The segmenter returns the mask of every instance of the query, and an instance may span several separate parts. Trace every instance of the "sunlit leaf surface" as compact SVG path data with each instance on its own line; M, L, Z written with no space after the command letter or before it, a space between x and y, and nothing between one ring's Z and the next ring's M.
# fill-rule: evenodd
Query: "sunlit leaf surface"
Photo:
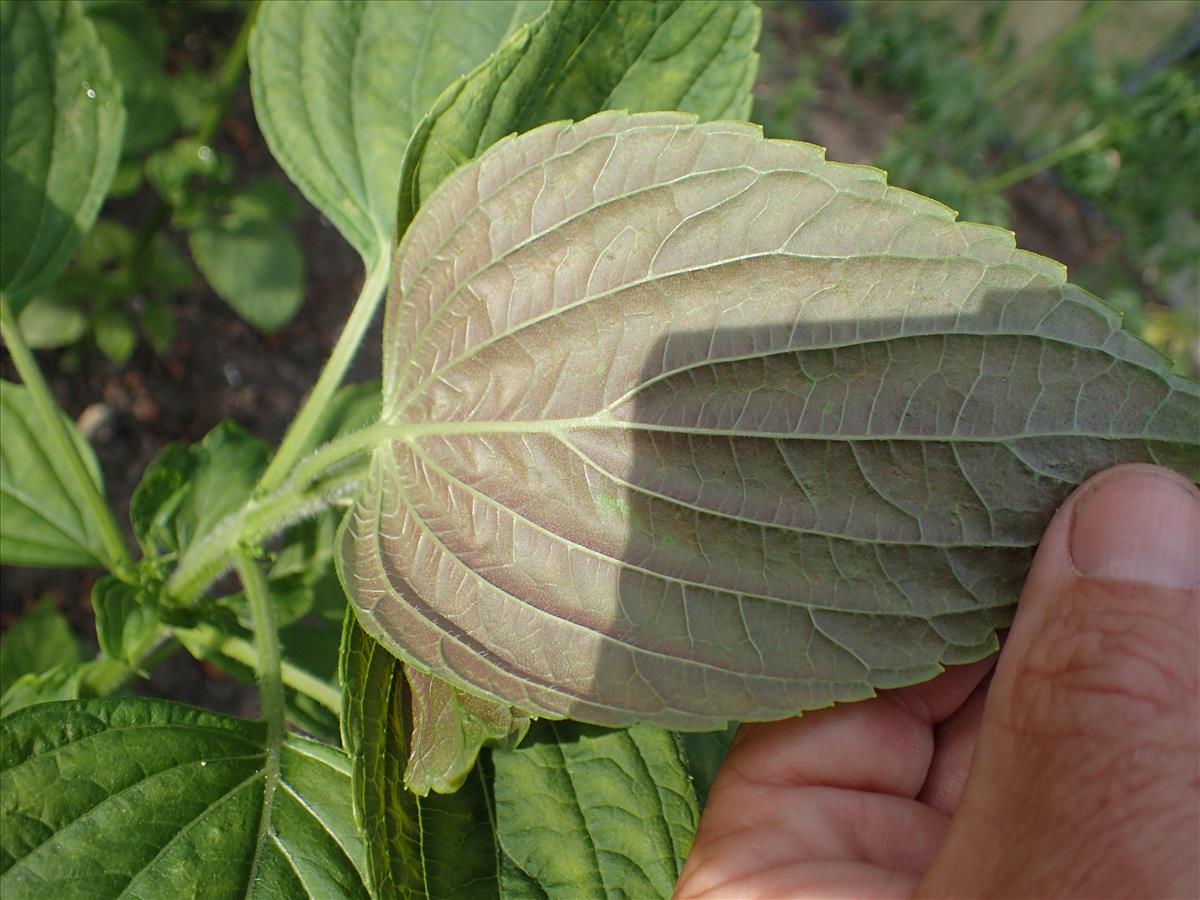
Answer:
M364 850L351 813L349 762L339 750L292 735L273 747L263 725L173 703L133 698L42 704L5 718L0 726L3 742L0 757L0 889L6 898L113 897L367 897L363 880Z
M91 565L106 558L100 528L64 463L48 445L33 398L25 387L0 380L0 418L3 422L3 442L0 446L0 563L8 565L49 566L76 566ZM103 479L92 448L73 423L64 416L64 425L97 489L103 491Z
M571 723L545 723L534 729L520 749L494 751L494 792L500 892L506 898L555 897L669 897L689 851L699 815L680 736L648 724L610 731Z
M304 3L276 0L262 7L250 47L251 79L256 117L272 152L292 180L364 257L372 258L391 244L397 182L405 147L417 123L445 86L486 59L508 31L537 15L545 5L535 0L440 0L436 2L372 2Z
M346 582L365 628L412 665L526 710L608 724L646 721L686 729L781 716L928 678L944 664L975 660L995 648L994 629L1008 621L1036 542L1053 509L1080 480L1113 463L1151 459L1199 476L1197 384L1170 374L1162 357L1123 331L1111 308L1070 284L1058 263L1017 250L1008 231L958 222L938 203L887 186L878 170L827 163L816 146L763 140L755 127L725 121L699 125L683 114L605 114L575 124L557 123L502 142L453 176L423 205L397 252L386 319L382 421L393 425L345 531L342 552Z

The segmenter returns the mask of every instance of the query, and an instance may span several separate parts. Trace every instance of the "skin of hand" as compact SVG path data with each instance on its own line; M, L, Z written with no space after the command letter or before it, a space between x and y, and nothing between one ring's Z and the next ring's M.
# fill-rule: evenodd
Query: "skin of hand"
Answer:
M1200 490L1173 472L1147 465L1124 465L1105 471L1081 485L1058 510L1042 539L999 659L953 668L926 684L884 692L868 701L816 711L795 719L742 726L711 791L676 898L1055 897L1200 897Z

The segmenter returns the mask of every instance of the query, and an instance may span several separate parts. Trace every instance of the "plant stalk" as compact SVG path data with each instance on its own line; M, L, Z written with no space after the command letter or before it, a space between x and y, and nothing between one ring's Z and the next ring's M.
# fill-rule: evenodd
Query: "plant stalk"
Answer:
M216 132L232 94L239 84L246 65L250 37L261 7L262 0L253 0L240 26L234 41L224 58L218 73L215 94L197 133L197 138L201 144L208 144Z
M271 830L274 802L278 787L281 764L281 751L286 737L285 698L282 678L280 644L274 608L265 577L257 561L252 558L244 547L238 545L231 554L250 606L254 629L257 658L260 699L260 716L266 725L266 757L263 772L264 792L255 847L248 883L254 885L258 876L264 848Z
M1089 7L1085 8L1071 24L1064 27L1055 35L1038 46L1025 58L996 80L991 91L992 100L1000 99L1061 54L1064 48L1093 25L1096 20L1105 13L1108 3L1104 0L1099 0Z
M255 645L261 702L261 717L268 727L268 746L277 746L282 740L285 727L284 689L282 679L280 646L274 609L265 577L257 561L251 558L244 548L238 547L231 554L249 603L254 626Z
M390 255L384 251L369 268L362 288L348 320L316 382L312 391L288 429L278 450L259 482L255 494L260 497L276 490L287 481L300 457L311 442L311 437L325 408L343 379L373 318L384 293L390 266Z
M29 392L42 425L44 437L55 457L65 471L60 471L74 491L77 500L82 502L99 532L98 536L102 545L100 563L118 577L127 578L131 558L120 529L98 485L94 482L63 421L63 415L29 348L25 343L7 296L0 294L0 333L25 387Z
M260 664L258 652L253 644L241 638L226 635L211 626L200 625L194 628L177 628L173 631L188 645L200 645L207 651L216 652L258 672ZM340 715L341 703L341 691L308 672L281 658L280 665L280 674L283 685L311 698L335 714Z
M1106 121L1041 156L984 180L975 185L972 193L979 194L1001 191L1071 157L1087 151L1104 142L1110 135L1110 124Z

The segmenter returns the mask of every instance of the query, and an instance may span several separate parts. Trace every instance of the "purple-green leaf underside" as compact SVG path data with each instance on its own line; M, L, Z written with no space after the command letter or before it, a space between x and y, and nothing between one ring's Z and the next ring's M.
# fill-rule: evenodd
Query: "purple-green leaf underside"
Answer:
M996 647L994 630L1008 622L1036 543L1055 506L1085 477L1112 464L1145 459L1200 476L1198 388L1121 327L1114 310L1066 281L1061 265L1018 249L1007 231L961 222L937 202L888 186L879 170L827 162L814 145L764 140L755 126L665 114L603 113L579 123L556 123L499 143L451 177L424 203L396 253L385 324L382 421L391 427L342 535L342 574L365 629L403 659L458 686L534 713L613 725L644 721L684 730L782 716L932 677L943 665L980 659Z

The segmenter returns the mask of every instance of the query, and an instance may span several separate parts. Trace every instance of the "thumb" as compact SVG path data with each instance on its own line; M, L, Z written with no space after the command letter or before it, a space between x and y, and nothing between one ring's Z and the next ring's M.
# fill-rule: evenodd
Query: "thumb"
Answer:
M1019 896L1023 897L1200 896L1200 493L1192 483L1166 470L1146 465L1125 465L1103 472L1080 487L1059 510L1041 542L989 691L968 782L944 844L918 891L922 896Z

